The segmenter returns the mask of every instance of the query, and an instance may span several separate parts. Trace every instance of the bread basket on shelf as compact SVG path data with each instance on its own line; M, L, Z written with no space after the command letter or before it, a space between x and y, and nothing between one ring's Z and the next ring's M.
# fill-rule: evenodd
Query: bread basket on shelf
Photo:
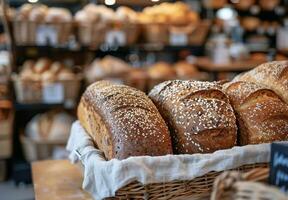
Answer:
M150 23L148 24L143 24L141 25L144 42L149 43L156 44L160 44L167 45L169 41L169 37L168 26L167 24L154 23Z
M266 168L269 161L270 149L270 144L251 145L240 147L236 147L226 150L221 150L211 154L177 155L171 155L155 157L146 156L132 157L121 161L114 159L106 161L101 152L95 148L90 137L82 127L78 121L72 127L67 149L71 152L70 158L73 162L80 161L84 166L84 177L83 188L92 194L95 199L104 199L110 197L117 199L174 199L178 198L187 199L197 199L208 198L212 190L213 183L216 177L223 171L232 170L246 171L259 167Z
M225 172L220 175L217 178L214 183L212 195L211 200L253 200L283 200L287 199L287 196L275 187L269 186L263 183L268 181L269 169L267 168L256 168L246 173L242 173L233 171L229 172Z
M14 114L12 108L12 104L10 101L4 100L0 100L0 159L3 158L1 159L9 158L12 154L12 138L13 126Z
M71 22L61 22L56 23L40 22L36 22L24 20L16 20L12 21L13 25L14 35L16 44L21 45L50 45L48 44L55 45L66 45L69 41L71 35L73 31L73 23Z
M97 48L105 41L105 37L107 30L107 24L103 22L101 22L96 23L78 23L77 28L78 36L79 43L85 46L88 46L92 48Z
M70 80L56 80L52 82L46 82L31 80L25 80L21 79L18 75L14 74L12 76L12 80L14 85L16 96L17 102L22 103L43 103L44 95L44 89L50 86L56 86L56 85L61 87L61 93L63 90L64 101L71 101L75 103L78 97L81 86L82 76L80 75L75 76L75 78ZM59 103L64 103L62 102L56 102Z

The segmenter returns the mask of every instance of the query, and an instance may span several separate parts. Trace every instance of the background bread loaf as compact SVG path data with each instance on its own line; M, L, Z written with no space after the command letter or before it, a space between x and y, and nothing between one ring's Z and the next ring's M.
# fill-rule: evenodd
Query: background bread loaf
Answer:
M185 81L176 80L172 81L167 81L158 85L151 91L149 95L156 105L169 127L173 142L174 153L182 154L185 153L189 154L196 153L206 153L215 151L221 149L232 148L236 143L237 134L236 119L232 107L229 103L228 97L221 91L220 86L215 83L195 81Z
M238 125L240 130L239 139L239 143L242 145L253 144L266 143L281 140L288 140L288 107L278 95L272 91L254 83L244 82L238 81L240 82L236 82L228 83L224 84L224 88L226 92L229 96L237 115Z
M172 153L171 141L167 126L151 100L142 92L130 87L122 85L116 85L106 81L101 81L90 85L83 95L78 108L78 117L82 125L91 136L100 150L104 151L106 158L110 159L115 158L120 159L124 159L130 156L141 156L145 155L156 156L168 154Z

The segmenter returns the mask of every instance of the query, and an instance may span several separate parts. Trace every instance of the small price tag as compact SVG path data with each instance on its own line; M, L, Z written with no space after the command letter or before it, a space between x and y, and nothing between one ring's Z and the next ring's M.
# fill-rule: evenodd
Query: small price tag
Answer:
M271 154L270 173L270 184L277 186L284 192L288 193L288 143L272 143L271 148Z
M124 32L123 31L113 30L114 31L109 31L106 35L106 36L105 40L108 45L115 46L125 46L126 44L126 36Z
M37 45L49 45L47 44L53 45L57 45L57 32L54 27L46 25L39 25L36 31L36 41Z
M170 36L170 45L176 46L180 46L187 45L188 43L188 38L187 34L181 33L171 33Z
M64 88L62 84L60 83L53 83L45 85L43 89L43 93L42 98L43 96L43 102L46 103L62 103L64 100Z

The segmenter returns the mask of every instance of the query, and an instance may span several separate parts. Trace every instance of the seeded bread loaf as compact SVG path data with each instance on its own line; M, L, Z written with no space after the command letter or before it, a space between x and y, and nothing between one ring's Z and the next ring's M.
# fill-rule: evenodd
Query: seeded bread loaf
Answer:
M244 81L257 83L272 90L276 93L288 104L288 61L273 61L275 62L271 62L265 63L260 65L254 69L237 77L235 77L233 81Z
M81 99L78 109L78 117L82 125L91 136L99 149L103 151L107 159L117 158L118 159L124 159L131 156L141 156L145 155L156 156L172 154L172 150L171 141L168 129L163 119L150 99L142 92L130 87L122 85L118 85L105 81L101 81L93 84L87 88Z
M233 147L236 143L237 135L237 131L236 120L232 106L230 105L228 97L221 91L221 87L217 83L194 81L185 81L175 80L173 81L167 81L160 84L153 88L149 95L152 99L168 125L171 135L173 143L174 153L180 154L209 153L221 149L225 149Z
M254 144L265 143L282 140L288 140L288 107L282 99L274 92L259 85L254 83L244 82L239 81L224 84L224 88L230 99L236 113L238 124L239 130L240 128L239 141L240 145Z

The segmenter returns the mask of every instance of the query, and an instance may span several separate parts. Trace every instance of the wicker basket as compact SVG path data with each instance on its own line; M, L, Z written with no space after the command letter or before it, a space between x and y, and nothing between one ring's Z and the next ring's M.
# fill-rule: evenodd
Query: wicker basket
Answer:
M45 83L44 83L40 81L22 80L19 76L14 74L12 77L13 82L16 93L16 96L17 102L22 103L43 103L43 88L45 87ZM81 86L82 75L81 77L80 75L75 77L75 79L71 80L59 80L52 82L46 84L52 84L58 83L63 85L64 91L64 101L76 102L78 97ZM62 103L64 102L60 102L58 103Z
M212 193L211 200L286 200L288 199L287 195L283 194L280 190L274 187L269 186L258 182L267 182L269 173L269 168L258 168L250 171L246 173L233 172L224 172L215 180Z
M12 137L13 123L14 115L12 109L9 110L9 115L7 119L3 120L0 120L0 139L3 138L7 139L8 138Z
M43 23L28 21L18 20L12 21L13 25L14 35L16 44L21 45L33 45L37 44L37 32L39 27L46 27L52 29L56 32L56 39L55 44L60 45L64 45L68 43L73 30L73 24L72 22L68 23ZM47 41L47 45L48 43L52 41Z
M165 24L160 24L157 23L153 24L143 24L141 25L144 42L148 43L157 44L161 44L165 45L169 43L169 32L168 28L169 26Z
M105 41L105 37L107 29L107 25L104 23L88 23L84 24L82 23L78 23L77 27L78 29L78 39L81 45L86 46L88 46L92 48L97 48Z
M267 144L254 146L240 147L233 149L224 150L216 152L212 155L208 154L202 155L179 155L157 158L141 157L129 158L123 161L113 160L106 161L101 151L94 148L91 143L87 134L79 122L75 122L72 127L70 137L66 148L71 152L70 158L74 162L78 160L84 165L84 179L83 188L92 194L95 198L101 197L109 199L166 199L192 199L192 200L209 198L211 194L214 181L216 177L224 171L237 170L245 172L258 167L267 168L268 164L269 145ZM199 167L205 168L204 172L200 175L192 175L193 179L188 177L192 174L183 175L183 171L179 171L179 175L174 176L178 172L170 168L170 162L179 162L176 167L178 171L182 169L186 172L193 170L189 167L195 166L194 172L201 170ZM159 179L154 177L151 183L143 184L142 181L149 179L158 173ZM232 165L222 168L221 166L237 161L236 167ZM241 160L250 153L251 157L246 160ZM100 190L107 191L106 194L97 194ZM104 187L98 183L103 181L107 181ZM126 178L119 180L117 179L124 174ZM164 175L170 173L174 173L169 178ZM256 158L259 152L263 153L261 157ZM120 180L120 185L125 184L119 188L116 186ZM79 144L86 144L86 146L79 146ZM164 161L159 165L155 163ZM139 170L133 174L135 169ZM91 187L94 183L96 187ZM169 172L164 170L171 170ZM227 159L225 162L223 159ZM159 166L162 166L160 170ZM107 170L109 167L109 173Z
M147 185L143 185L137 182L134 182L124 187L117 191L115 197L110 199L152 199L150 200L163 199L167 200L170 199L182 199L180 198L187 199L195 200L202 199L208 199L210 196L215 178L222 172L211 172L203 176L193 179L195 180L164 183L151 184ZM262 167L268 167L268 164L258 164L246 165L234 170L238 170L244 172L248 171L255 168Z
M120 31L121 29L124 33L126 37L126 46L129 45L127 46L135 44L138 40L140 32L140 29L138 24L130 23L122 23L121 26Z

